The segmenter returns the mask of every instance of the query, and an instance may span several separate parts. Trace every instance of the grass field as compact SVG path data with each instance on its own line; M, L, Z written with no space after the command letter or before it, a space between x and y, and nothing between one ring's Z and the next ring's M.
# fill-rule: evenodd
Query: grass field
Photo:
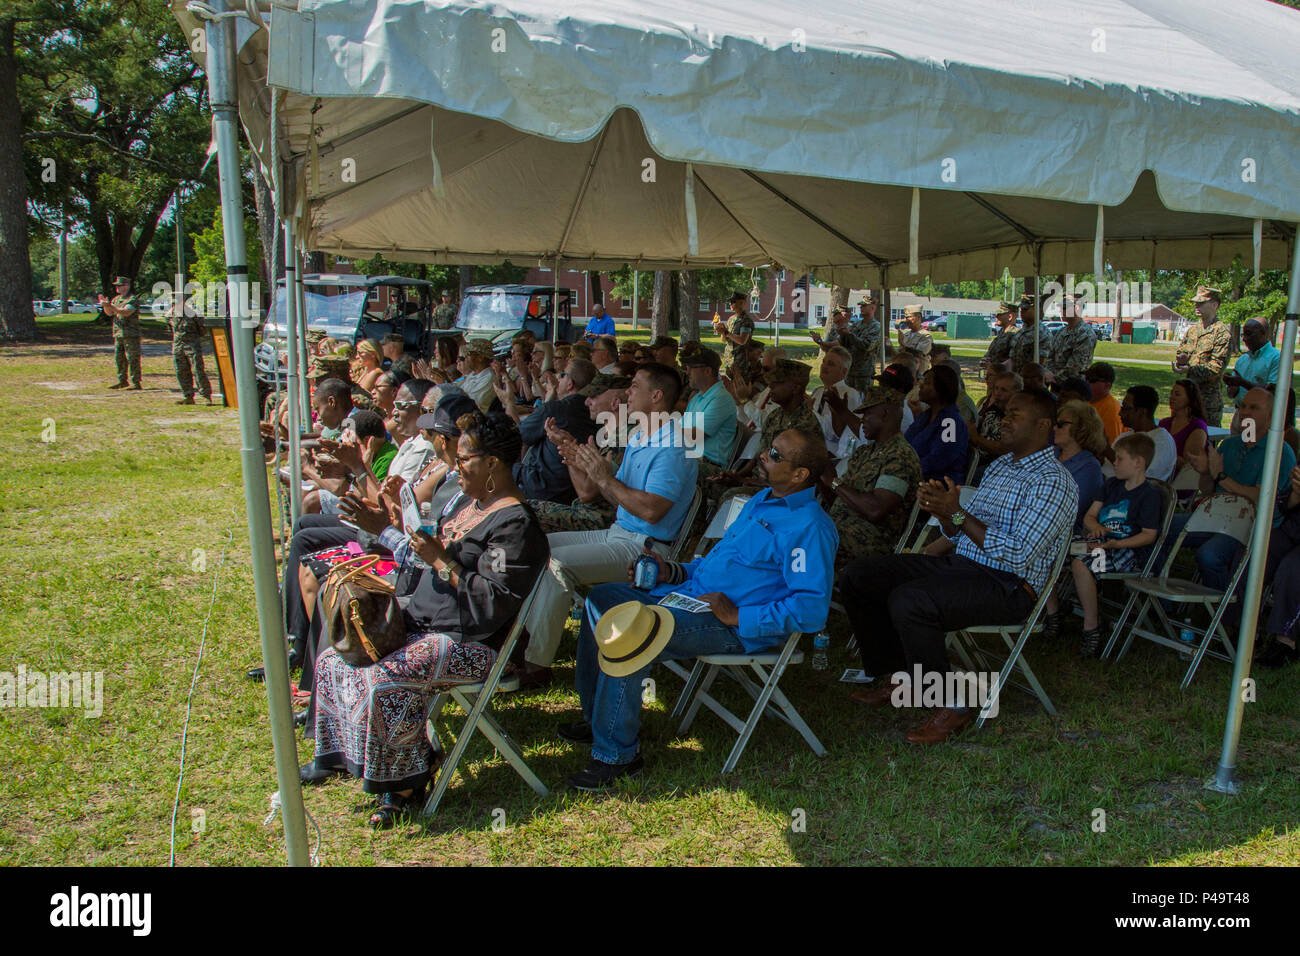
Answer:
M1231 671L1207 661L1190 691L1179 692L1177 656L1139 647L1118 666L1078 660L1072 641L1030 643L1030 658L1062 713L1056 720L1012 690L989 727L942 748L918 751L901 738L919 720L908 713L864 711L835 679L846 664L844 622L833 621L832 671L793 667L782 685L830 751L820 760L785 726L764 721L734 775L717 773L734 738L707 713L684 739L675 739L666 716L679 685L663 671L642 730L648 770L607 797L577 796L562 789L564 776L585 764L586 753L554 736L555 724L579 713L572 685L573 637L562 647L557 686L544 694L499 698L498 715L553 794L540 799L479 739L434 822L374 834L365 823L370 803L353 781L306 790L307 807L321 828L324 864L1138 864L1300 864L1300 669L1258 675L1258 700L1247 707L1239 762L1243 793L1230 799L1201 790L1217 761ZM181 865L278 864L285 858L279 825L263 826L274 781L264 690L243 675L259 659L234 410L174 406L178 392L164 335L146 328L145 391L116 393L108 334L85 320L42 321L43 340L0 350L0 407L12 433L1 466L0 672L86 669L104 673L104 710L97 720L66 710L1 708L0 864L166 864L186 701L210 604L206 648L195 689L175 839ZM1094 831L1097 808L1105 811L1105 832Z

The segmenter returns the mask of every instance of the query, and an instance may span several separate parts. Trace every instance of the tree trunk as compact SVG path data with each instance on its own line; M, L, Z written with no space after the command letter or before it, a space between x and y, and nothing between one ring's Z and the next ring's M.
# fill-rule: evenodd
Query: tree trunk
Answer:
M473 285L473 266L463 265L459 267L459 295L458 300L462 302L464 301L466 290Z
M604 305L604 301L601 276L600 272L593 270L588 273L590 283L591 299L591 303Z
M326 269L326 257L324 252L317 251L307 253L307 273L323 273Z
M700 338L698 312L699 299L698 292L698 276L694 270L679 272L678 296L679 324L682 345L688 342L698 342Z
M283 275L283 243L281 236L280 224L275 218L274 196L259 167L254 164L255 201L263 261L259 262L262 297L273 296L276 283Z
M32 300L31 270L28 238L26 174L23 161L21 108L17 92L17 67L14 50L16 24L13 19L0 20L0 249L4 250L0 258L0 333L4 338L29 340L35 337L36 329Z
M837 285L833 285L831 291L831 300L830 305L832 310L839 308L847 309L851 288Z
M668 335L675 299L675 273L658 269L655 274L652 302L652 312L650 332L652 338Z

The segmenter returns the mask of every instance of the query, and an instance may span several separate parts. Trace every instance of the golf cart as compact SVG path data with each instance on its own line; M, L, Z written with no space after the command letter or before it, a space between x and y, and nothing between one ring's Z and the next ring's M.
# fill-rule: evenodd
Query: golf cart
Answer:
M524 329L532 330L540 341L571 341L571 310L574 293L571 289L531 285L473 286L467 289L459 311L454 329L433 332L433 336L459 334L468 339L488 338L497 353L508 352L513 336ZM558 316L558 336L553 334ZM552 304L558 293L558 304Z
M308 329L321 329L331 336L355 346L363 339L380 339L394 332L403 335L405 352L427 357L432 354L432 324L430 311L420 307L418 289L433 287L430 281L390 275L370 276L351 274L309 274L302 277ZM254 351L259 385L272 391L275 387L275 374L278 367L281 387L286 387L286 364L276 356L287 349L285 283L282 278L277 284L274 298L261 334L261 341ZM382 315L372 309L371 296L378 287L389 288L391 305Z

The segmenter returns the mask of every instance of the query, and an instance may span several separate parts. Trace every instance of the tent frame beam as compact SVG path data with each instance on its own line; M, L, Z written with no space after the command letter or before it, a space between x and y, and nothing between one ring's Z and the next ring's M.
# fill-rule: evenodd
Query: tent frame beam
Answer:
M782 200L809 220L840 241L861 254L878 267L886 266L886 260L872 253L831 225L788 195L774 186L752 171L742 170L748 177L778 198Z
M1040 241L1040 237L1033 234L1030 230L996 207L977 193L967 191L964 195L1014 229L1028 242L1033 243Z

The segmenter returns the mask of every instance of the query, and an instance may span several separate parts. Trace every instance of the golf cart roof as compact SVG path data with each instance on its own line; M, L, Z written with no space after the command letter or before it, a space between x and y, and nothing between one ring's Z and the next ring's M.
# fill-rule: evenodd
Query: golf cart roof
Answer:
M549 294L556 290L551 286L535 285L505 284L507 285L485 285L470 288L466 290L466 295L484 295L499 292L506 294L515 295ZM561 286L557 292L572 296L572 290Z
M391 275L370 276L357 274L335 273L321 273L319 274L304 274L302 281L305 286L324 287L350 287L369 288L380 286L432 287L433 283L427 280ZM283 277L278 283L284 283Z

